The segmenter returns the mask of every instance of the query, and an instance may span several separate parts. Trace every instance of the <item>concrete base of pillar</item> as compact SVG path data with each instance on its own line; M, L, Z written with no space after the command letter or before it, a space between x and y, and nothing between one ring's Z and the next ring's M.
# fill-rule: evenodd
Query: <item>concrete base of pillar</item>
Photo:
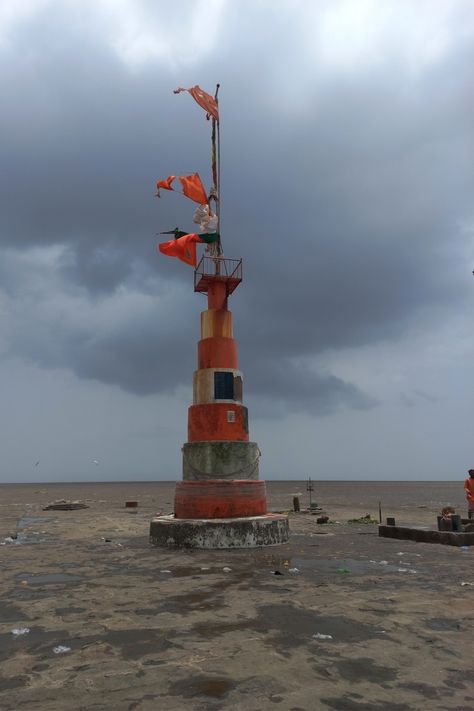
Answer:
M176 548L222 549L237 548L249 548L273 545L279 545L288 542L289 534L288 517L280 514L266 514L261 516L224 519L177 519L173 516L162 516L153 518L150 525L150 544L158 546Z

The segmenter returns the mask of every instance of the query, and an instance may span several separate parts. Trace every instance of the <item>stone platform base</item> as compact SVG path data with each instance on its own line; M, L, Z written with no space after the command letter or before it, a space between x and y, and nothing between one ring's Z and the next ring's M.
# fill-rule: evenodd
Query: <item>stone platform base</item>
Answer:
M457 546L470 546L474 545L474 533L441 531L418 527L387 526L383 525L378 526L379 536L404 540L411 540L419 542L434 543Z
M221 519L178 519L171 515L156 517L151 520L150 527L150 543L157 546L209 549L249 548L282 544L288 542L289 534L288 517L280 514L266 514L261 516Z

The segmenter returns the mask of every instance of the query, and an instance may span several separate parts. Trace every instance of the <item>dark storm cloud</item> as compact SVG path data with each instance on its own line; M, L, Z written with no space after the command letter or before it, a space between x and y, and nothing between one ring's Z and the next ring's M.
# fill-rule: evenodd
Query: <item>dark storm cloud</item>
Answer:
M46 367L69 367L80 377L100 380L139 394L166 391L189 381L195 361L199 309L205 302L191 293L192 273L185 265L155 255L156 232L176 226L192 230L192 207L176 195L166 193L159 202L153 197L155 180L168 174L200 171L208 180L209 126L189 96L172 97L172 88L199 82L209 90L217 78L222 82L223 238L227 256L244 256L245 282L231 302L249 390L291 410L325 413L341 405L365 409L375 402L352 384L308 366L307 359L328 349L363 345L401 336L425 306L437 312L463 298L464 288L457 276L464 266L450 246L459 239L459 225L471 218L472 175L465 149L471 124L467 68L473 56L465 41L457 43L445 57L414 76L396 59L348 73L298 64L297 37L278 16L252 28L230 9L216 56L201 60L191 71L152 62L131 72L97 34L71 21L65 6L53 6L16 30L15 42L4 49L0 80L6 108L0 116L3 174L0 196L0 240L10 251L64 244L64 250L40 276L33 295L28 289L28 265L11 260L11 273L2 280L5 289L15 289L7 350ZM284 64L290 63L301 87L295 108L275 75L291 76ZM124 308L119 296L123 291L148 297ZM75 292L63 321L57 319L58 302ZM175 17L151 14L149 20L166 24Z

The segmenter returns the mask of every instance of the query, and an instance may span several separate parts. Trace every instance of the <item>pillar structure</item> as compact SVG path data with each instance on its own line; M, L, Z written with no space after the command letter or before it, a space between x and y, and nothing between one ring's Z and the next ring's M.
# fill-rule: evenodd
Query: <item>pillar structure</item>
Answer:
M175 492L174 525L161 519L161 524L151 528L151 542L161 544L171 541L177 545L193 545L199 547L225 547L274 544L288 541L288 523L286 517L267 513L265 482L259 480L259 465L260 451L256 442L250 441L247 408L243 403L243 376L239 368L236 342L233 333L232 314L228 309L228 298L242 280L242 260L203 257L195 272L195 291L207 294L207 309L201 313L201 334L197 350L197 368L193 376L193 401L188 410L188 436L183 448L182 481L177 483ZM179 521L187 523L176 531Z
M233 335L232 313L228 309L229 288L235 289L241 276L235 274L232 281L224 274L207 274L202 284L198 281L201 290L207 290L208 309L201 313L201 338L198 344L197 368L193 376L193 402L188 411L188 441L183 447L183 481L176 486L175 517L205 519L261 515L267 512L265 483L259 480L259 449L256 443L249 441L248 412L243 402L243 377L238 365L237 345Z

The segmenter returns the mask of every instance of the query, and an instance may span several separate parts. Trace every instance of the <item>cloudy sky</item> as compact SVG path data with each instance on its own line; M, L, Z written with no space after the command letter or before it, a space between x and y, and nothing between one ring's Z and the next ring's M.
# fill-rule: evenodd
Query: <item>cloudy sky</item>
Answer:
M172 95L173 88L198 84L211 93L219 81L222 128L222 232L225 255L244 258L245 281L231 299L252 434L263 452L261 475L267 479L461 479L474 464L473 437L473 126L474 6L471 0L81 0L3 0L0 6L1 174L0 205L0 481L149 480L181 478L181 446L185 439L203 296L194 293L192 268L156 253L157 232L176 226L192 231L192 204L175 194L154 198L156 179L196 171L210 184L209 123L188 94Z

